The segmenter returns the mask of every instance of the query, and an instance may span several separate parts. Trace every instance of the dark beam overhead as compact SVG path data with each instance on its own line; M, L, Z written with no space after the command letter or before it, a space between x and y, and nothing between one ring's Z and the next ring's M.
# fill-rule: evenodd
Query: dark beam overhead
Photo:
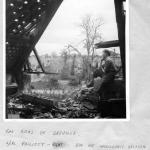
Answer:
M95 46L96 49L101 48L105 48L114 47L118 47L119 45L119 41L117 40L113 40L115 41L109 41L96 43Z

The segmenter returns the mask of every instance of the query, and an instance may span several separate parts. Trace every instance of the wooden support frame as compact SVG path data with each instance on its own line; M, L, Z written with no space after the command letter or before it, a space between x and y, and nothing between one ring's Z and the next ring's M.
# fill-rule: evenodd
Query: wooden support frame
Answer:
M41 68L43 73L45 73L45 71L42 64L39 56L37 52L36 48L34 48L33 51L38 62L40 66L40 68Z
M123 2L126 0L114 0L115 8L116 15L116 19L118 30L118 34L120 49L121 59L122 63L123 73L124 79L126 79L126 74L125 71L126 73L125 65L126 67L125 63L126 65L126 59L125 55L126 57L125 46L125 17L123 9Z
M95 46L97 49L100 48L118 47L119 45L120 49L121 59L122 63L123 73L124 81L126 78L126 67L125 69L126 63L126 57L125 42L125 17L123 7L123 2L125 2L125 0L114 0L116 19L118 31L118 39L120 40L110 41L102 42L95 44Z
M60 73L46 72L41 62L40 58L36 49L35 47L33 50L35 56L42 71L41 72L39 71L33 71L31 70L30 72L30 69L24 71L27 73L32 74L45 74L49 75L47 74L52 75L57 75ZM27 65L29 69L29 65L27 61Z

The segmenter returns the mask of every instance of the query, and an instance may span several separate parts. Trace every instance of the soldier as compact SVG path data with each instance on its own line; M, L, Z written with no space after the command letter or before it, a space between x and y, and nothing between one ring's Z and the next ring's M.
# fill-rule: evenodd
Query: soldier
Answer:
M96 87L95 92L100 92L101 94L102 90L103 85L106 85L110 83L114 80L116 72L116 68L115 65L110 57L110 55L111 55L109 50L105 49L103 52L102 57L100 68L101 71L102 69L103 74L101 79L98 84L97 89Z

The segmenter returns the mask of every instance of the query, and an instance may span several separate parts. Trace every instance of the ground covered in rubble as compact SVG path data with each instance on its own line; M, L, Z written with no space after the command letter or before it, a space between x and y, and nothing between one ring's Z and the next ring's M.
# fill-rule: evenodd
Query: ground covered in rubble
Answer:
M82 118L96 118L98 115L97 107L98 109L99 96L93 92L93 90L89 88L79 88L71 92L66 98L59 100L51 99L48 97L35 93L23 93L17 96L9 98L8 109L9 110L8 115L9 113L8 118L12 118L33 119L53 119Z

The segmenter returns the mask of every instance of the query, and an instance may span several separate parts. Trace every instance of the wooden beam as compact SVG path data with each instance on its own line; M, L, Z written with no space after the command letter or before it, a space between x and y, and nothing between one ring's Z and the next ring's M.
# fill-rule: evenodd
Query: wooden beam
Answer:
M118 30L118 35L120 48L121 60L122 62L123 74L125 80L125 63L126 65L125 58L125 15L123 9L123 1L125 0L114 0L116 14L116 18Z
M44 72L34 71L26 71L26 73L33 74L45 74L54 75L58 75L59 73L48 72Z
M39 56L36 49L34 47L33 51L37 60L42 71L45 72L45 71L42 64Z
M109 41L96 43L95 46L96 49L101 48L105 48L114 47L118 47L119 45L119 41L117 40L113 40L115 41Z

